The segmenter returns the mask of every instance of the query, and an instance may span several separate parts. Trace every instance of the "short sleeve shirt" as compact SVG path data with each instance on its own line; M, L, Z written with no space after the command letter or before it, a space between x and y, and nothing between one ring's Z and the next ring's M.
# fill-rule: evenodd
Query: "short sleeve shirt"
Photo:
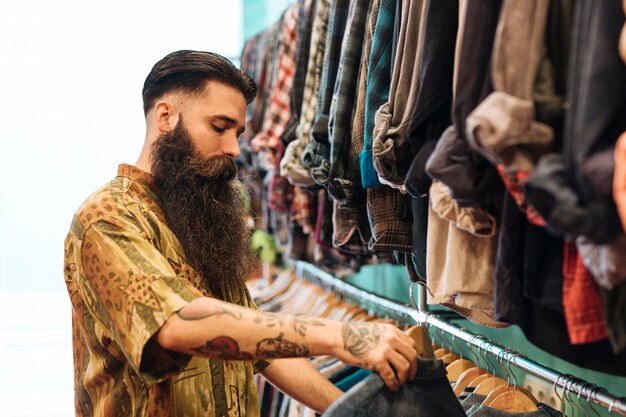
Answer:
M211 294L203 286L199 275L187 262L180 244L167 225L159 203L159 193L150 174L123 163L119 168L117 177L89 197L76 212L65 242L64 275L72 305L72 321L75 376L75 407L77 416L111 417L134 416L209 416L258 417L259 409L254 373L266 366L266 362L211 360L166 350L150 339L170 316L193 300ZM227 301L255 308L247 289L243 287L231 294L232 299Z

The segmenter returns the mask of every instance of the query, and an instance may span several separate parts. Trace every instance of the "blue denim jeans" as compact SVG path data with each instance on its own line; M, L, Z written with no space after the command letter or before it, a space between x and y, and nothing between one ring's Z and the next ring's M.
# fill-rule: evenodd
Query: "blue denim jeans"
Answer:
M328 417L439 417L464 417L465 413L459 402L455 396L447 379L444 365L441 360L432 360L418 359L417 374L415 380L407 382L395 393L387 388L378 374L373 374L356 385L337 401L330 406L323 416Z

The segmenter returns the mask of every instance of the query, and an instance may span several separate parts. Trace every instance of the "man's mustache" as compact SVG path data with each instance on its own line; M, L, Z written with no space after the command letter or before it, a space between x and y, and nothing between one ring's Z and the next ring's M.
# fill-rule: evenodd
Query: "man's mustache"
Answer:
M237 176L238 172L238 168L236 162L232 157L219 155L219 156L211 157L209 160L199 163L197 167L194 167L194 171L199 175L207 179L213 180L228 181L234 180Z

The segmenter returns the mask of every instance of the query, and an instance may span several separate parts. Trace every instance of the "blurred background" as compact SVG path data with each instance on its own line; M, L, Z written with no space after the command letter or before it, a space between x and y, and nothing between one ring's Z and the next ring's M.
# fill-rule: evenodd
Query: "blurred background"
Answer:
M3 1L0 6L0 307L0 415L4 417L49 416L73 416L73 390L70 305L62 275L63 242L75 209L90 193L114 177L120 162L134 163L143 145L144 125L141 97L143 81L154 63L170 52L181 49L207 50L219 53L234 60L237 65L243 41L276 20L291 0L229 0L179 1L147 0L94 2L73 0L26 0L18 2Z

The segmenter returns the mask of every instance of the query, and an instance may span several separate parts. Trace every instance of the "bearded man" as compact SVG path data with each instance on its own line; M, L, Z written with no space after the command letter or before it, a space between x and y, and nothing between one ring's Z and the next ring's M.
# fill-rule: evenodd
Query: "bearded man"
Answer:
M165 57L153 67L144 84L143 95L146 128L145 145L135 165L120 164L117 177L90 196L76 212L65 245L65 279L72 305L76 414L80 416L223 416L254 417L260 414L253 372L260 372L279 389L320 413L342 394L303 357L330 354L347 363L376 370L393 391L416 374L416 356L413 340L392 326L379 324L344 323L318 318L295 317L259 312L244 285L254 265L234 158L239 156L238 138L244 130L246 106L256 97L255 82L218 54L194 51L177 51Z

